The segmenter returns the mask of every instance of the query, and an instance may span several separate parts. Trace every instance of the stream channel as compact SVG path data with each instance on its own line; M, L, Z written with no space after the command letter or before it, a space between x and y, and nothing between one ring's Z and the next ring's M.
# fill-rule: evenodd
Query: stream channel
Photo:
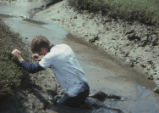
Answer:
M14 31L18 33L23 37L24 37L27 43L30 43L33 37L37 35L43 35L47 37L53 44L66 43L71 46L74 51L79 59L80 63L84 70L89 83L91 88L91 93L98 91L103 91L109 94L113 94L121 96L125 98L124 100L105 99L104 104L109 107L121 109L125 113L159 113L159 97L152 90L155 86L153 82L146 79L146 77L140 73L135 71L127 66L119 63L114 59L109 56L101 50L98 49L90 45L79 40L70 34L65 30L57 25L52 23L40 22L26 19L23 17L28 17L28 8L35 8L35 4L29 2L29 6L27 1L25 6L19 5L13 3L9 3L5 1L6 2L0 2L0 18ZM101 113L113 113L116 111L110 110L104 110L98 112ZM43 4L37 2L36 7Z

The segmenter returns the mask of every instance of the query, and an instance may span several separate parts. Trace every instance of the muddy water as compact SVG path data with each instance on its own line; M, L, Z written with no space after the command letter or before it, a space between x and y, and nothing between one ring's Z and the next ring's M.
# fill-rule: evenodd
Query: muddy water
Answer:
M43 35L47 37L53 44L65 43L69 44L75 52L80 62L86 73L87 78L91 88L91 93L101 90L109 94L115 94L123 97L125 100L119 101L108 99L104 102L105 105L113 108L117 108L121 109L125 113L159 113L159 97L153 93L152 89L155 84L148 80L141 74L124 65L121 65L107 55L101 51L90 45L82 42L83 41L76 40L73 36L69 35L66 31L54 24L40 22L28 20L21 17L29 17L29 11L33 8L41 6L42 5L41 1L36 3L38 4L26 3L28 5L21 5L14 3L3 2L3 4L0 4L0 13L3 14L15 15L18 17L10 17L6 15L1 15L1 17L5 22L5 23L9 25L13 31L20 33L24 37L26 42L29 43L35 35ZM112 110L103 109L99 110L95 110L91 113L116 113ZM67 113L74 112L70 108ZM53 108L52 110L48 110L49 113L54 112ZM29 10L27 9L29 6ZM19 9L23 8L23 10Z

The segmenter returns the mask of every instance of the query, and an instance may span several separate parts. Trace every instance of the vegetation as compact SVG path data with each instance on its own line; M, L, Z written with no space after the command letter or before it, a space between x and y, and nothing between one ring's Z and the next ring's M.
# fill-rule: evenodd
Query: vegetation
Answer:
M24 46L24 44L18 34L12 33L6 25L0 21L0 98L6 95L11 94L21 85L22 78L27 74L19 65L16 58L15 58L11 55L11 51L15 48L17 48L23 51L24 51L25 55L23 56L27 56L28 53Z
M90 10L88 11L96 12L101 11L103 15L107 15L116 19L119 18L126 19L124 20L132 21L137 20L143 23L153 25L159 25L159 0L69 0L70 5L74 6L79 9Z

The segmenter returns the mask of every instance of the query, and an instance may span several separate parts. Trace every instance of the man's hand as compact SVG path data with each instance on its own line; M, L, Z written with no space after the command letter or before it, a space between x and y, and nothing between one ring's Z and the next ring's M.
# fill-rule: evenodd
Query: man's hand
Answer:
M12 54L13 55L17 57L19 55L21 55L21 51L17 49L15 49L11 52Z
M42 58L38 55L40 54L33 54L32 57L35 61L40 61L41 59Z
M24 61L24 60L21 55L21 51L17 49L15 49L10 53L13 55L17 57L20 63L23 61Z

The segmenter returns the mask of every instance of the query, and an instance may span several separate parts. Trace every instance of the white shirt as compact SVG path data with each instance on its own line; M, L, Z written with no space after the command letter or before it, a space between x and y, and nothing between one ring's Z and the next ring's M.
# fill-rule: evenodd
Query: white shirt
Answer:
M75 96L81 91L83 87L83 83L86 82L87 84L87 81L85 75L85 74L78 61L74 53L70 47L68 45L64 44L58 44L60 45L55 45L55 46L51 48L50 52L45 55L39 63L42 67L46 69L47 68L51 68L57 80L60 85L64 90L65 93L72 97Z

